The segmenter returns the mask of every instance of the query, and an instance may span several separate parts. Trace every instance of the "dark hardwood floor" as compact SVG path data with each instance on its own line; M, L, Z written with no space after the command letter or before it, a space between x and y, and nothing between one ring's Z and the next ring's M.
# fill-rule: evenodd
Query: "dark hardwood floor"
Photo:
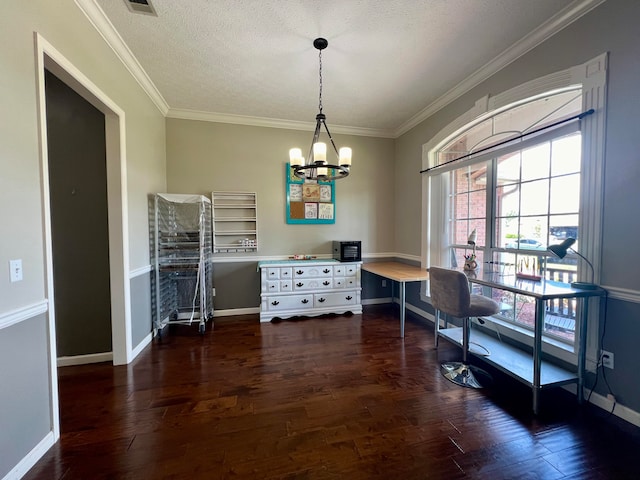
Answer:
M404 340L399 338L398 307L371 306L361 315L327 317L259 324L256 315L218 319L214 328L199 336L197 326L172 326L128 367L104 364L59 368L61 439L24 477L28 479L457 479L640 479L640 430L592 406L577 407L574 397L561 389L543 391L541 413L536 417L531 412L531 390L496 373L493 386L478 391L455 386L439 374L439 362L458 357L460 350L444 341L436 352L431 327L409 316Z

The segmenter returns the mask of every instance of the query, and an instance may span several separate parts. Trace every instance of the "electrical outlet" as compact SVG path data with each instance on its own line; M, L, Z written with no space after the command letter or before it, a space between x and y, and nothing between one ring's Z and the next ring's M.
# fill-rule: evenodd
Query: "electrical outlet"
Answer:
M605 351L603 350L601 354L601 362L603 366L610 369L614 369L614 354L611 352Z
M382 282L382 286L383 288L386 287L387 283L386 280L383 279Z
M214 286L212 289L212 296L215 297L216 295L216 289Z

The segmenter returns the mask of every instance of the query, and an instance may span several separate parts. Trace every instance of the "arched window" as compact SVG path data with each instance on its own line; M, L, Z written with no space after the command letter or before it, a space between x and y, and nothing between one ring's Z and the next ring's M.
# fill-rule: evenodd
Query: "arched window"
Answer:
M478 263L508 273L526 271L562 282L597 279L600 230L602 147L604 132L604 76L606 55L586 64L533 81L492 98L486 97L477 102L475 108L450 125L423 147L425 205L424 254L427 265L463 266L465 254L471 253L467 240L472 231L476 232L476 253ZM565 300L547 304L544 328L547 343L572 354L578 337L575 300ZM491 293L504 308L496 318L503 330L517 332L522 336L533 330L534 307L528 300L508 292L495 290ZM569 255L563 259L548 258L546 247L569 237L576 238L575 249L593 261L595 271L576 255ZM595 113L578 120L581 113L593 108ZM588 359L595 360L597 353L588 351ZM597 334L589 343L597 345Z

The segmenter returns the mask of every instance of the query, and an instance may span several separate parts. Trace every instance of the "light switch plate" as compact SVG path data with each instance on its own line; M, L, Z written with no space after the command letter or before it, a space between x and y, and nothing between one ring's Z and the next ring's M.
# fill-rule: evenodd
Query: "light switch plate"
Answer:
M17 282L23 280L22 259L18 259L9 261L10 267L10 282Z

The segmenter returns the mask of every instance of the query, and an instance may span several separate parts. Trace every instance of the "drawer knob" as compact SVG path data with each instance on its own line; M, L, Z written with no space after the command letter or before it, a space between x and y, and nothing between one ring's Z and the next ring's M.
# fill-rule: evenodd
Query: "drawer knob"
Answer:
M304 284L305 283L299 282L295 285L298 287L302 287Z
M323 285L327 286L331 284L330 283L329 281L325 281L324 280Z
M309 300L307 299L303 299L302 298L301 303L305 304L309 303Z
M318 301L319 302L321 303L325 302L325 298L319 298Z
M276 306L281 302L277 301L273 301L272 303L271 301L272 306Z
M325 274L330 272L330 270L329 269L325 269L324 268L323 273L325 273Z
M350 300L354 297L350 296L348 296L344 298L346 298L346 300Z
M296 271L297 274L300 275L304 273L302 270L300 270Z

